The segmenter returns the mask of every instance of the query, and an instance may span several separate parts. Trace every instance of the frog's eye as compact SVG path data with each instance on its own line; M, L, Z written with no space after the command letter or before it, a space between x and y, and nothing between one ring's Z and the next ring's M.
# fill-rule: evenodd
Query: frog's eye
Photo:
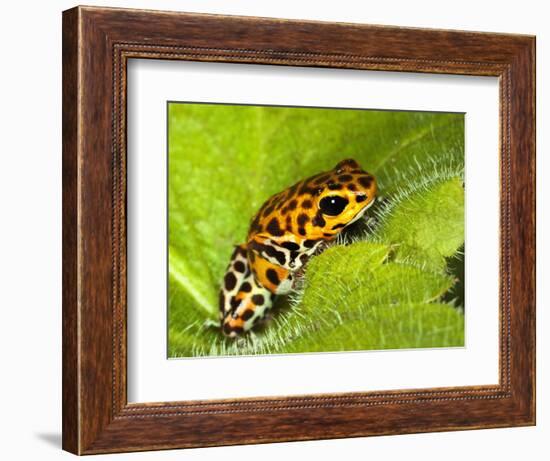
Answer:
M319 202L319 206L322 213L331 216L336 216L343 212L349 202L347 199L339 196L326 196Z

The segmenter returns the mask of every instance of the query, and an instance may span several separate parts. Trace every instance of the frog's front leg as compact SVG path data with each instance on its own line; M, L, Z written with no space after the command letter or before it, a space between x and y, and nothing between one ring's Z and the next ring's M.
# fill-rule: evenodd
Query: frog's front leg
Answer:
M244 244L236 247L226 271L222 287L219 294L220 316L221 326L224 334L230 337L235 337L248 331L264 317L266 312L271 308L274 294L260 283L255 277L249 262L247 247Z

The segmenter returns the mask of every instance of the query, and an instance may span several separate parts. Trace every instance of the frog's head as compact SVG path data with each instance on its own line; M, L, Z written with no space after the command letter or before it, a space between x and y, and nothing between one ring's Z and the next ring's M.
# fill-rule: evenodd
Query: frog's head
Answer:
M297 183L267 200L252 221L248 236L248 240L259 234L270 235L278 238L284 236L286 232L293 234L298 238L312 241L332 239L348 225L359 219L374 201L377 188L375 177L363 170L355 160L347 159L338 163L332 170L321 173Z
M311 222L314 227L310 230L319 237L330 238L338 234L343 228L361 218L365 212L374 202L377 190L377 185L375 177L364 170L354 159L346 159L339 162L332 170L313 178L310 185L317 188L314 196L316 213Z

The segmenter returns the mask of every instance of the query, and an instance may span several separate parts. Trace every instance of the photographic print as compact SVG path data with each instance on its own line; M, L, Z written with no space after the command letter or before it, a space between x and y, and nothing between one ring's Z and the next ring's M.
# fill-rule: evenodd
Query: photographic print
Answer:
M91 454L535 425L536 420L535 57L535 36L509 34L79 6L63 12L63 293L63 400L62 448L74 454Z
M175 101L167 104L168 138L168 358L241 355L332 352L464 346L464 113L453 113L334 108L262 106L181 102Z

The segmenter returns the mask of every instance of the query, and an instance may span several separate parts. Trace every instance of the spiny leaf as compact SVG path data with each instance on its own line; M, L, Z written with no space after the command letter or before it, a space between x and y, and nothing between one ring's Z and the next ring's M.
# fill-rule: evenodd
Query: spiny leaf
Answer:
M402 263L386 261L390 247L379 243L360 242L346 246L334 246L312 260L308 266L300 300L288 311L282 312L262 334L248 337L238 342L231 342L228 347L224 339L219 339L215 348L217 354L230 355L234 354L247 355L321 350L325 351L350 350L351 344L340 342L341 336L333 337L333 331L342 331L342 325L361 325L368 320L371 329L386 330L389 318L377 314L379 309L398 308L420 305L424 306L437 299L453 285L453 280L450 276ZM438 311L427 309L431 316L425 317L419 309L419 319L409 329L407 347L418 347L414 344L425 344L424 330L431 331L431 325L423 325L423 318L431 319ZM449 346L447 332L442 330L441 335L430 333L432 343ZM386 349L386 343L382 342L377 347L374 338L365 343L365 348ZM211 348L195 350L197 355L209 355ZM444 305L457 313L456 322L463 316L453 306ZM448 320L448 314L442 310L441 316ZM382 338L385 333L381 332L375 338ZM455 332L452 336L456 341L459 334Z
M464 345L464 316L454 307L446 304L434 303L408 303L397 305L374 305L365 310L355 319L346 321L331 327L329 335L325 330L320 329L308 335L304 335L296 341L289 344L286 352L298 352L306 350L311 352L397 349L405 347L412 348L440 347L444 345L450 347Z
M464 241L464 191L461 178L454 178L419 191L398 202L383 219L383 223L378 233L379 237L384 241L397 245L396 257L397 261L413 261L434 270L443 270L446 265L446 258L454 255Z

